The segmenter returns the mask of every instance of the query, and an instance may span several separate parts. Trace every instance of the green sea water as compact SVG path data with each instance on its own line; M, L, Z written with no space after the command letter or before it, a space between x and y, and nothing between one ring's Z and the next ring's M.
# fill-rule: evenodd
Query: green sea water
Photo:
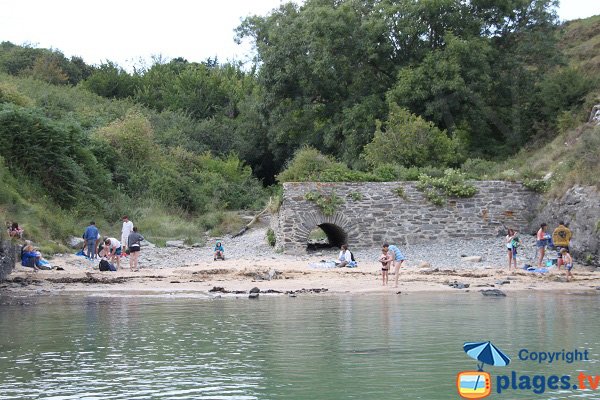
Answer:
M257 301L244 298L204 298L65 296L29 298L0 298L0 399L367 399L457 399L456 376L459 371L476 369L476 362L462 351L463 342L490 340L513 360L507 367L484 367L492 376L492 399L600 399L600 390L546 389L540 395L528 390L507 390L498 395L496 381L498 375L572 375L571 384L577 384L576 374L600 375L600 323L599 318L600 296L596 294L542 293L535 292L511 293L505 298L485 298L476 292L451 294L365 295L313 295L294 298L261 296ZM532 351L588 350L589 361L541 363L520 360L518 354L523 348Z

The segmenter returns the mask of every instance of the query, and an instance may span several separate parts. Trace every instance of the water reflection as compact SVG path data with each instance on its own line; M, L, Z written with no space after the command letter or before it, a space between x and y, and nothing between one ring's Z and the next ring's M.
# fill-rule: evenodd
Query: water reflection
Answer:
M458 371L475 368L475 363L462 352L462 342L491 340L514 359L506 371L497 367L489 371L494 375L516 370L521 374L575 374L579 370L598 375L598 321L595 317L600 297L537 293L532 292L500 299L484 298L477 294L432 294L261 298L258 302L241 299L200 300L196 299L102 298L57 297L32 300L30 305L6 304L0 306L0 399L343 399L456 399L455 376ZM577 347L590 349L592 360L587 363L542 365L517 360L517 352L523 347L541 351L557 351ZM545 393L545 398L566 399L576 395L599 400L598 392L565 392ZM514 398L535 399L540 397L531 393L515 391Z

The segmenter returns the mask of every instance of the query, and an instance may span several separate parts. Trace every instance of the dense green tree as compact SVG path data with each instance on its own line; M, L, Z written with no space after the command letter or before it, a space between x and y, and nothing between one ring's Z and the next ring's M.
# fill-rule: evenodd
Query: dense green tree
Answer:
M423 119L392 103L388 119L384 127L379 123L372 142L365 146L364 156L368 163L374 167L385 165L391 163L408 167L415 166L419 167L428 166L442 167L458 165L464 158L464 149L457 135L450 137L445 132L438 129L434 124Z
M268 110L268 137L275 164L281 166L300 145L309 144L342 158L351 164L358 162L357 153L370 140L374 127L374 120L383 116L386 111L384 92L394 82L395 68L391 56L392 46L387 36L385 22L376 17L375 2L365 1L342 1L310 0L301 7L290 4L284 5L266 17L247 18L238 30L239 38L250 37L255 41L260 65L258 76L260 84L264 86L264 109Z
M108 61L103 63L92 72L86 80L82 82L82 86L86 89L106 98L111 98L122 99L132 97L136 88L137 80L136 76L133 76L113 62Z

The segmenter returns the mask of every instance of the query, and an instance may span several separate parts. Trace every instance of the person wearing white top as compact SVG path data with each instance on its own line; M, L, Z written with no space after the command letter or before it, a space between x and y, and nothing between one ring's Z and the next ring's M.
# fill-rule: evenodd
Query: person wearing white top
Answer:
M339 263L335 266L340 267L344 267L348 265L352 260L351 252L348 250L348 246L345 244L341 246L341 250L339 254L338 259Z
M124 248L123 250L126 250L128 246L128 238L131 233L133 230L133 222L129 220L127 215L126 215L122 217L123 222L121 239L121 243Z
M108 258L110 263L116 261L117 269L120 269L120 255L122 254L122 250L121 243L117 239L108 237L104 242L105 247L104 248L104 256Z

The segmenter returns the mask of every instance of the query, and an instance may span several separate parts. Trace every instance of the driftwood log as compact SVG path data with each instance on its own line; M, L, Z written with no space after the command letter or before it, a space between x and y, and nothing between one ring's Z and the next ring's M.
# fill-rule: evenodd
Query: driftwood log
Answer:
M254 216L250 222L246 225L237 233L232 236L232 238L235 238L242 235L254 225L259 220L261 216L268 212L272 205L272 199L270 196L267 206L260 212Z

